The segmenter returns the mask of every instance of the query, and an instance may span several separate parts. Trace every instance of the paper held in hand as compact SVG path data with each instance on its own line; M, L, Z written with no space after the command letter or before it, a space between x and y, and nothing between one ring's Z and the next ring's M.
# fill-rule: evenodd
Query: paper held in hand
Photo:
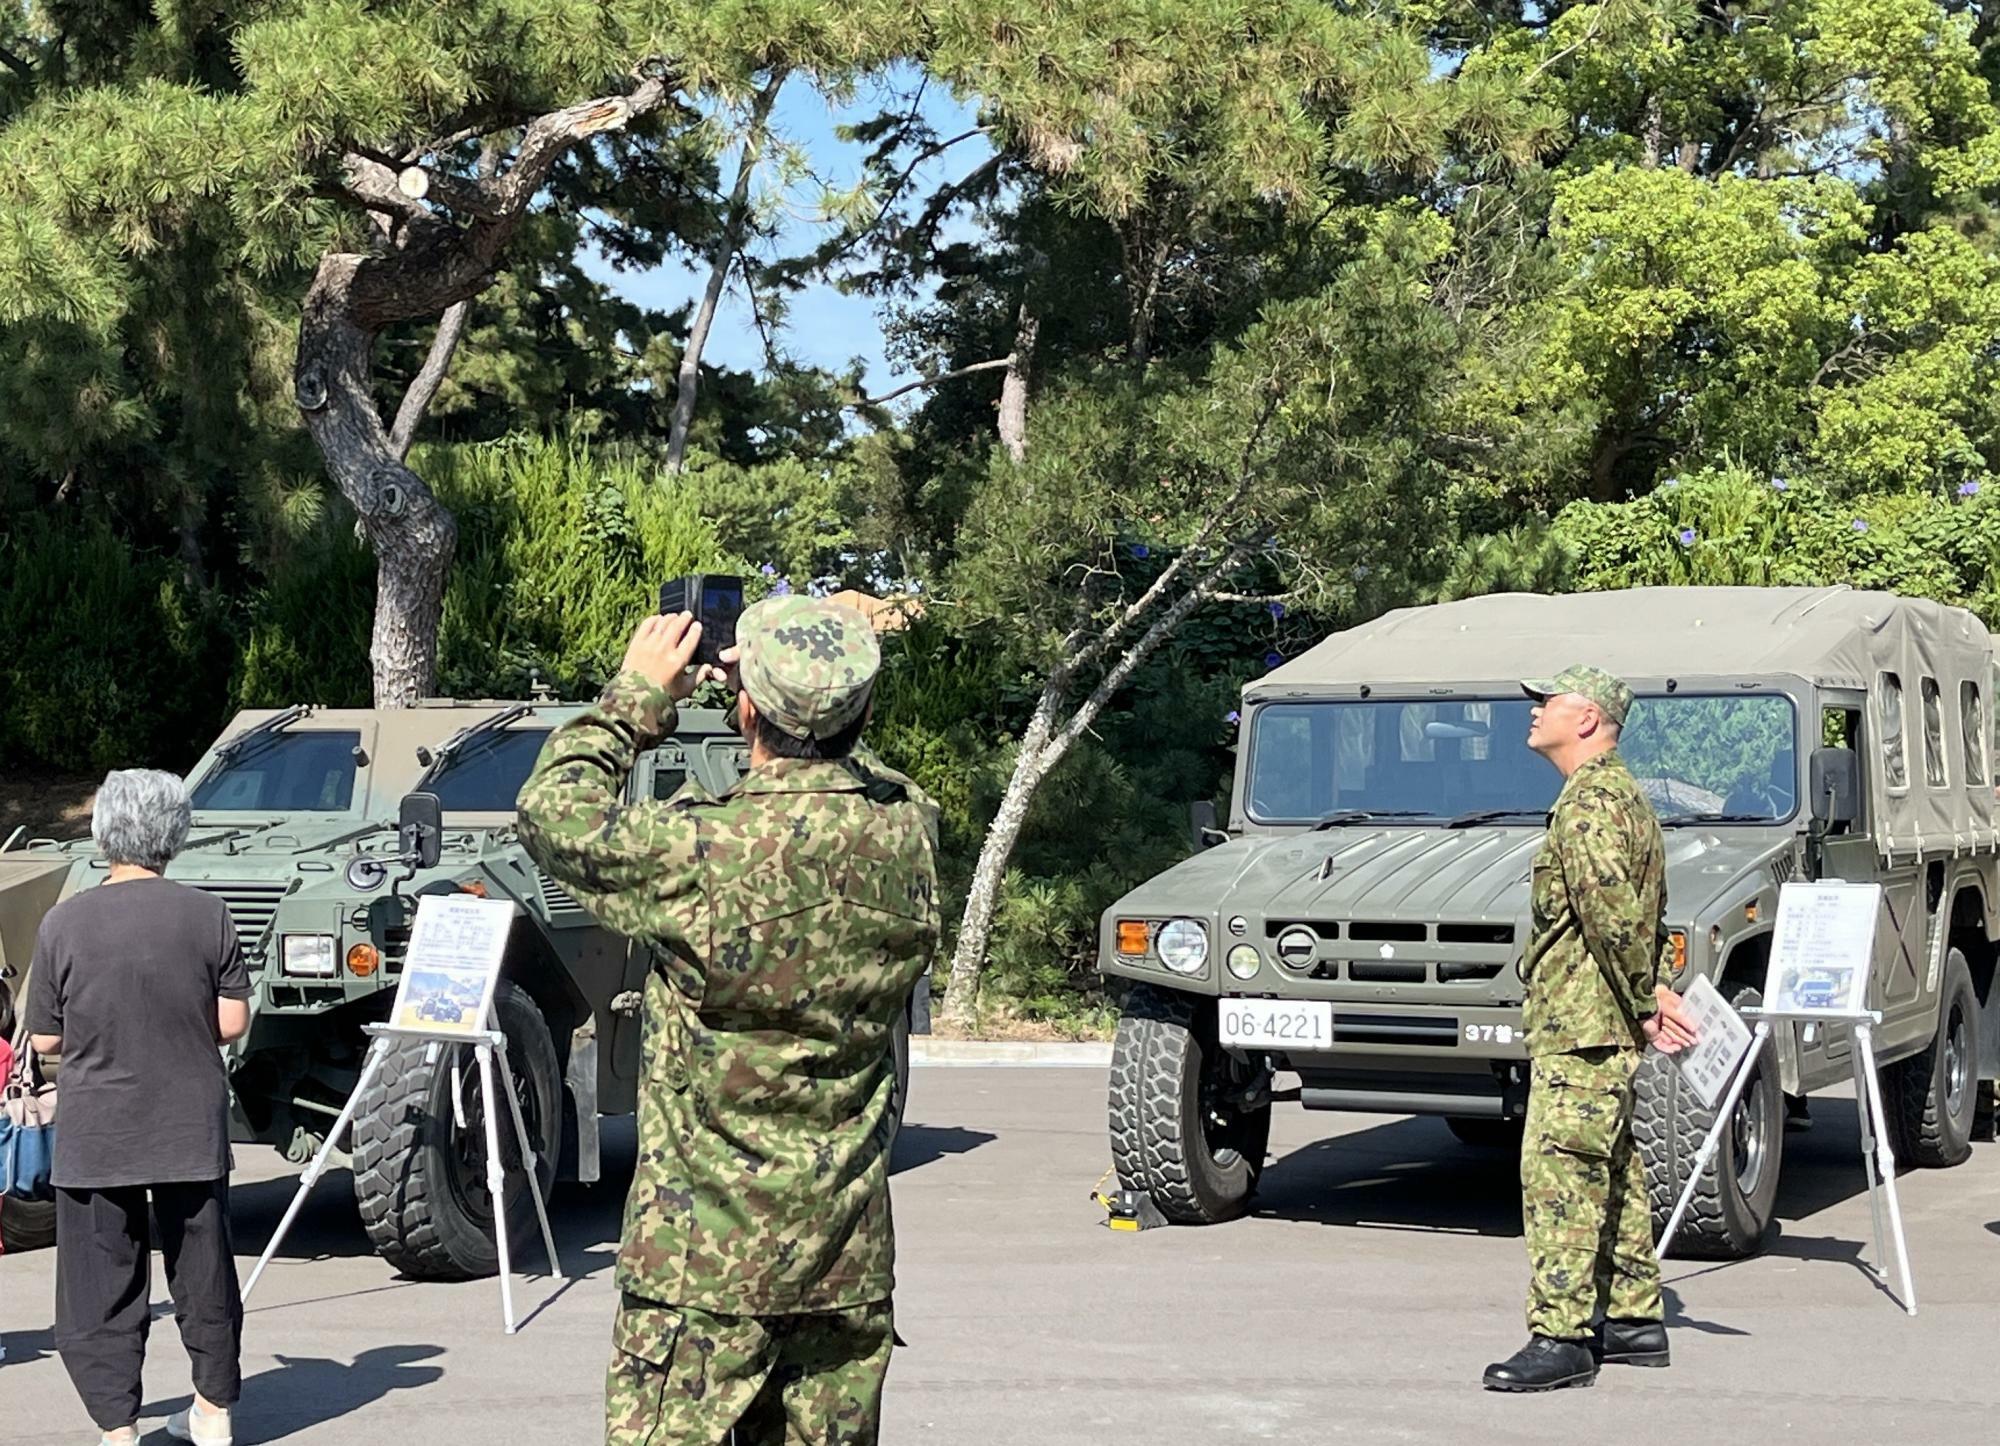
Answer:
M1698 1042L1671 1057L1707 1108L1715 1109L1751 1042L1751 1031L1706 977L1700 977L1682 994L1683 1008L1695 1030Z
M486 1029L498 976L504 957L516 905L508 900L483 899L469 894L421 895L404 968L389 1020L394 1027L434 1033L472 1035Z

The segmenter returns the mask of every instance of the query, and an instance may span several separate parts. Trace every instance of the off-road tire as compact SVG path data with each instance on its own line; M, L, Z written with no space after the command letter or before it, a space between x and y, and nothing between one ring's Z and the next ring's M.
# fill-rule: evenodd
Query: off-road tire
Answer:
M0 1252L8 1254L52 1247L56 1242L56 1207L53 1201L26 1202L7 1200L0 1203Z
M1964 955L1954 947L1947 956L1939 996L1938 1027L1930 1043L1919 1054L1882 1069L1880 1079L1884 1108L1896 1156L1900 1162L1933 1169L1957 1165L1969 1157L1981 1087L1977 1074L1980 1055L1979 1008ZM1956 1109L1952 1107L1949 1072L1956 1070L1958 1077ZM1948 1042L1955 1029L1961 1032L1956 1049Z
M1471 1148L1518 1151L1523 1140L1525 1123L1524 1119L1512 1119L1456 1116L1444 1119L1448 1129L1463 1144Z
M462 1279L494 1275L499 1263L483 1169L467 1168L460 1150L451 1096L451 1056L456 1048L461 1064L468 1131L483 1145L476 1058L468 1047L440 1045L433 1060L426 1040L396 1039L363 1098L353 1126L354 1187L364 1227L377 1254L404 1273L415 1278ZM492 1015L508 1038L507 1051L540 1164L539 1185L546 1200L561 1151L563 1082L549 1027L528 994L505 981L496 990ZM532 1203L524 1186L511 1117L503 1094L495 1100L502 1153L510 1168L506 1204L510 1242L516 1257L536 1236Z
M1726 1132L1705 1170L1667 1253L1678 1258L1739 1259L1756 1252L1774 1217L1784 1134L1784 1101L1771 1049L1760 1051L1756 1071L1736 1108L1749 1111L1752 1126L1762 1138L1751 1146L1761 1154L1752 1187L1746 1193L1739 1175L1739 1148L1735 1130ZM1635 1081L1633 1135L1643 1163L1655 1237L1663 1229L1688 1180L1688 1172L1715 1117L1669 1058L1649 1049L1643 1057ZM1731 1005L1739 1010L1762 1002L1756 988L1741 986L1724 992Z
M1264 1164L1270 1124L1270 1102L1235 1117L1219 1132L1226 1142L1219 1146L1204 1125L1204 1075L1218 1077L1234 1068L1215 1040L1215 1004L1138 984L1129 991L1121 1014L1109 1079L1109 1134L1114 1166L1121 1187L1148 1195L1167 1220L1180 1224L1214 1224L1240 1216L1246 1209Z

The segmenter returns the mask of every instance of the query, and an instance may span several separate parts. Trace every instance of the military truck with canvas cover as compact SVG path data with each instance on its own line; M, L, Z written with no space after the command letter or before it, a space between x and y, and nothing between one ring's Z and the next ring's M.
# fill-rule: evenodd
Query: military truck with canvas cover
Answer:
M1196 854L1120 899L1101 919L1100 969L1130 982L1117 1039L1108 1107L1118 1179L1178 1223L1218 1222L1245 1209L1265 1160L1274 1073L1295 1072L1306 1108L1441 1116L1470 1145L1518 1143L1528 1087L1521 966L1529 936L1531 866L1562 778L1526 744L1531 704L1518 683L1584 661L1621 675L1638 695L1619 748L1659 813L1669 854L1667 983L1678 990L1705 976L1738 1008L1759 1002L1782 883L1799 878L1879 882L1885 890L1867 1002L1885 1016L1876 1038L1899 1160L1944 1167L1967 1157L1985 1084L2000 1074L2000 1003L1994 983L1999 898L1990 637L1972 613L1926 601L1848 590L1681 588L1561 596L1505 595L1398 611L1328 639L1246 687L1227 829L1202 828ZM1850 1029L1786 1025L1752 1078L1675 1244L1679 1253L1728 1257L1751 1252L1773 1217L1787 1102L1851 1078ZM1638 1077L1635 1122L1657 1224L1663 1225L1712 1117L1667 1057L1649 1052Z
M652 953L603 927L531 861L516 832L515 801L550 730L581 710L573 703L439 702L407 709L355 710L304 707L241 713L189 773L194 829L167 876L222 897L232 915L253 979L251 1030L224 1052L232 1086L232 1139L274 1145L301 1166L316 1152L358 1079L368 1024L386 1019L407 950L417 897L465 890L519 905L493 1013L506 1035L545 1196L556 1178L599 1179L598 1117L635 1111L641 1056L641 992ZM377 1253L413 1276L488 1275L497 1269L477 1071L451 1069L451 1053L403 1042L378 1073L347 1141L361 1216ZM0 850L0 978L22 999L39 919L57 900L101 882L107 869L89 841L15 840ZM748 749L723 712L682 708L676 734L642 756L630 784L633 799L666 799L688 786L721 793L747 768ZM406 862L396 822L406 794L434 795L442 822L435 864ZM0 1218L12 1248L43 1242L53 1234L51 1210L10 1204ZM525 1176L511 1130L503 1129L509 1219L531 1225ZM907 1076L907 1017L896 1038L898 1086ZM928 1028L928 986L921 984L909 1010Z

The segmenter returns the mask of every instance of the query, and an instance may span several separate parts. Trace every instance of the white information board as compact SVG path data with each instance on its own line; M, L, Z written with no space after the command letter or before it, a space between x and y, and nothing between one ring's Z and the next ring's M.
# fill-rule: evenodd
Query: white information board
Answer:
M1764 994L1764 1008L1777 1015L1850 1015L1865 1009L1881 902L1880 884L1791 882L1782 886Z
M390 1023L394 1027L435 1033L473 1035L485 1029L515 910L513 902L460 893L421 895Z
M1683 1007L1695 1029L1698 1042L1671 1057L1707 1108L1713 1110L1724 1095L1751 1043L1751 1031L1706 977L1700 977L1682 994Z

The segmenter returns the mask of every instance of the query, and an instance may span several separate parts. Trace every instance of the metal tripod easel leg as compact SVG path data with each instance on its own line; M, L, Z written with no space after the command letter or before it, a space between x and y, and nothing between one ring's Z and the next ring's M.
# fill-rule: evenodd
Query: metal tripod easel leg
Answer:
M1903 1308L1913 1317L1917 1312L1917 1302L1896 1189L1895 1158L1888 1134L1873 1049L1871 1022L1861 1021L1854 1028L1857 1109L1860 1117L1863 1160L1869 1191L1879 1277L1887 1283L1889 1259L1884 1240L1884 1201L1886 1197L1888 1229L1901 1279Z
M1729 1128L1735 1111L1762 1051L1773 1034L1768 1021L1759 1020L1754 1029L1751 1041L1717 1110L1716 1115L1690 1167L1687 1183L1655 1246L1656 1257L1663 1258L1690 1204L1707 1164L1717 1151L1723 1132Z
M474 1047L482 1094L487 1186L492 1204L506 1334L517 1332L511 1285L512 1265L505 1207L505 1164L501 1154L494 1065L496 1051L501 1058L506 1100L552 1276L559 1281L565 1280L553 1239L553 1232L539 1186L539 1158L526 1126L511 1068L507 1066L505 1034L495 1029L471 1036L448 1036L378 1025L366 1027L373 1038L357 1082L333 1127L302 1176L298 1189L241 1293L247 1301L295 1221L309 1193L324 1172L330 1156L354 1119L362 1098L397 1037L419 1038L448 1047L469 1043ZM465 1122L454 1089L454 1124L463 1129Z

